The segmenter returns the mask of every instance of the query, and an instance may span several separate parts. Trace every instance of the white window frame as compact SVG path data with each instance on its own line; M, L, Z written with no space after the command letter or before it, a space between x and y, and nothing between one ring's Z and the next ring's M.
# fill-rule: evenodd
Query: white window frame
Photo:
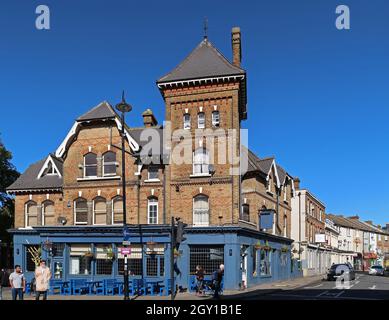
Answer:
M87 225L88 223L88 221L84 222L77 222L76 217L77 217L76 210L77 209L76 206L77 200L74 200L73 203L74 220L74 225ZM86 201L87 205L87 211L88 209L88 203L86 199L83 199ZM88 215L88 210L87 213Z
M114 202L116 201L120 201L120 199L123 203L123 197L119 196L116 197L111 200L111 224L114 225L123 225L123 221L122 223L115 223L114 216L115 212L114 211ZM124 205L123 208L122 215L124 211Z
M98 177L97 173L98 175L98 169L97 156L95 153L96 156L96 165L86 165L85 163L86 155L90 153L93 154L94 154L94 153L90 152L86 154L83 157L83 177L86 178L96 178ZM86 168L89 167L93 167L96 166L96 175L94 176L87 176L86 173Z
M115 169L118 163L117 161L111 162L105 162L105 155L110 152L115 154L115 159L117 155L115 152L109 151L107 152L105 152L102 156L102 168L103 176L105 177L109 177L116 176L117 174L115 170L115 173L105 173L105 165L115 165Z
M32 203L36 205L37 209L37 219L38 217L38 209L37 202L30 200L25 203L25 225L26 229L28 227L35 227L33 226L28 225L28 216L29 216L27 212L27 210L28 204Z
M95 198L94 200L93 198L92 205L93 212L92 219L92 224L95 225L105 225L103 226L107 225L107 216L106 219L106 223L104 224L98 224L94 222L96 221L95 216L96 212L95 207L96 199L97 199L99 198ZM102 197L100 198L105 200L105 215L107 215L107 200L104 198Z
M199 112L197 116L197 125L198 129L205 129L205 124L206 120L205 117L205 113L203 112Z
M150 165L148 168L148 179L146 181L152 182L153 181L160 181L159 176L159 167L155 165ZM157 174L157 178L151 178L150 175L150 168L152 168L156 169Z
M46 213L45 206L47 203L51 203L53 205L54 209L54 217L55 215L55 204L54 202L50 200L47 200L42 203L41 212L42 222L42 226L45 226L46 224L46 219L45 221Z
M284 200L283 198L284 202L287 202L287 186L285 183L284 188Z
M220 127L220 112L217 110L216 110L212 112L212 126L215 127ZM217 114L217 118L216 120L216 116Z
M267 181L267 186L266 191L271 193L272 191L271 190L271 186L272 180L270 176L269 179Z
M158 224L158 215L159 211L158 204L158 199L156 198L150 198L148 199L147 212L147 223L150 224ZM150 208L151 206L155 206L156 208L156 221L155 223L151 223L150 220L151 216L150 215Z
M287 237L287 218L286 209L284 209L284 220L283 218L284 222L283 220L284 224L283 229L284 237Z
M193 226L209 226L210 214L210 198L204 195L198 195L194 197L193 198L192 202L193 208L192 216L193 222ZM196 222L196 221L195 217L198 216L198 213L195 213L195 210L198 210L199 212L199 209L195 209L195 203L196 198L201 197L199 196L206 198L207 200L208 205L207 214L207 221L203 223Z
M192 176L208 176L210 175L209 170L210 163L209 152L207 149L203 148L200 147L193 152L192 157L193 161L192 168L192 172L193 172ZM203 150L203 153L201 153L201 161L197 162L196 156L196 152L200 150ZM197 172L195 171L195 167L199 167L197 166L201 166L201 172ZM208 169L207 172L202 172L203 170L203 166L207 166Z
M190 130L191 128L191 117L189 113L185 113L183 116L183 128L186 130ZM188 120L186 120L186 115L188 118Z

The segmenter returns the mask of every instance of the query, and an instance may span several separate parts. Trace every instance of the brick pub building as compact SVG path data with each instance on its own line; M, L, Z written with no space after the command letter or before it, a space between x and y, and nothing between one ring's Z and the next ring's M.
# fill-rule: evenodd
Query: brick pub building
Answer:
M246 73L241 67L241 40L239 28L232 28L233 59L231 64L206 37L179 66L156 82L165 103L165 120L174 137L167 144L168 128L159 124L149 108L143 114L144 128L126 127L126 146L127 216L131 237L131 253L129 257L130 276L165 280L170 277L170 233L169 224L172 216L179 217L187 224L185 240L181 245L176 260L181 273L175 280L181 287L190 288L193 281L196 264L203 265L208 277L223 262L225 266L224 288L230 289L299 276L300 272L291 258L290 222L291 218L290 202L294 192L292 177L271 158L261 159L246 148L240 148L240 136L241 122L247 118L246 101ZM55 278L65 280L83 277L92 279L115 278L122 279L124 259L120 252L123 239L123 209L121 179L121 151L115 147L120 145L120 118L108 102L103 102L78 118L62 143L54 153L31 165L17 181L8 188L8 192L15 195L15 228L9 231L14 235L14 264L21 264L28 280L33 277L34 266L29 248L41 248L41 255L49 260ZM210 163L209 144L204 137L198 138L195 134L195 129L236 130L235 148L240 158L247 159L247 169L238 174L233 174L234 165L227 163ZM181 142L181 135L189 137L192 159L191 163L177 163L173 160L172 150ZM273 225L261 230L261 212L271 209ZM146 152L148 130L156 136L157 146ZM181 133L175 136L176 129Z

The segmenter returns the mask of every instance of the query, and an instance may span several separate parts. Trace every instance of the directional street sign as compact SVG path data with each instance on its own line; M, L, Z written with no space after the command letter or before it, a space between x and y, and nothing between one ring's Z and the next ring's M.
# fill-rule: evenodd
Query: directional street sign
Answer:
M130 241L130 232L128 227L126 225L123 229L123 240L126 241Z

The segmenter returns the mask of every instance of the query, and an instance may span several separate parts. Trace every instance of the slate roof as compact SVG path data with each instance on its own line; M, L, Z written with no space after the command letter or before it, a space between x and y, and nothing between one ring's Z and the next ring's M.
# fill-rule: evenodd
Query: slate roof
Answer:
M29 166L25 172L11 185L6 190L10 192L20 190L32 190L53 189L57 189L62 188L63 181L62 178L56 175L48 175L44 176L39 179L37 178L39 173L47 158L47 157ZM62 163L63 162L51 155L58 169L62 176L62 171L63 167Z
M360 230L368 232L377 232L377 230L376 230L369 225L358 220L349 218L339 215L327 214L327 217L333 221L336 225L351 228Z
M170 72L159 79L157 83L169 82L212 77L238 75L244 75L245 71L229 62L223 55L208 39L204 39L200 43L177 67Z
M266 175L269 173L271 166L274 160L274 157L270 157L261 159L250 150L243 146L242 151L242 155L248 158L248 172L256 171L260 171L262 173Z
M79 121L97 120L102 119L112 119L118 116L117 115L117 114L107 101L103 101L98 105L76 119Z

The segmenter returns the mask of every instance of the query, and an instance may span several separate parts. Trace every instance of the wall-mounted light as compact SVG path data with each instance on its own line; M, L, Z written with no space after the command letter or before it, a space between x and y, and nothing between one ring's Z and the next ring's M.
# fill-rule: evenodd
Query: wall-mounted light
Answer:
M229 249L229 256L232 256L232 249Z
M19 255L20 251L19 249L16 249L16 254Z

